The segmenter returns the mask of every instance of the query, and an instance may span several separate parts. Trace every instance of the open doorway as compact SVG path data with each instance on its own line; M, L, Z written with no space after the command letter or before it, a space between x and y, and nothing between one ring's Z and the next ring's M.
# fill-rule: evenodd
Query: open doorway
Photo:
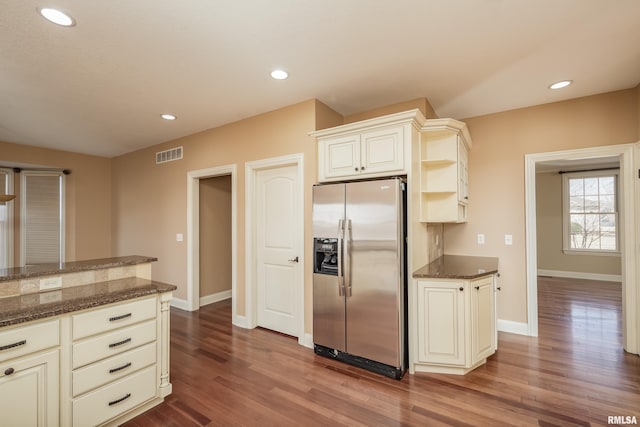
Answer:
M566 159L538 162L536 168L537 285L539 327L539 336L545 340L558 340L577 351L588 353L602 352L602 356L618 352L622 344L622 267L620 245L619 206L619 182L620 156L570 160Z
M199 237L200 243L199 258L200 262L199 271L200 284L199 291L199 305L202 306L232 298L232 266L230 249L232 245L231 236L232 223L231 206L231 174L199 179Z
M621 257L620 279L622 292L622 315L623 347L629 352L638 354L637 293L635 259L637 252L635 245L635 218L634 146L631 144L581 149L558 152L526 155L525 162L526 234L528 318L529 335L538 336L538 254L536 199L536 169L555 162L572 162L576 164L580 162L609 162L613 160L619 163L619 183L618 208L620 237L619 250Z
M207 284L201 287L201 241L202 237L201 228L201 223L206 222L205 233L207 233L205 246L211 242L210 236L207 231L215 220L204 218L201 222L201 194L203 198L202 203L209 204L209 192L219 192L224 193L230 190L230 211L228 220L230 224L229 228L230 238L227 242L226 252L231 255L230 267L231 299L235 300L237 284L237 223L237 180L236 165L227 165L188 172L187 178L187 301L182 308L191 311L199 310L200 305L210 303L217 299L228 297L228 290L216 292ZM211 186L227 187L225 180L229 182L228 188L224 190L209 191ZM232 304L232 320L235 325L237 317L235 304ZM206 249L209 253L203 254L204 258L215 256L212 249ZM223 177L219 182L214 180L218 177ZM206 268L207 272L209 275L210 270ZM203 258L202 263L206 262Z

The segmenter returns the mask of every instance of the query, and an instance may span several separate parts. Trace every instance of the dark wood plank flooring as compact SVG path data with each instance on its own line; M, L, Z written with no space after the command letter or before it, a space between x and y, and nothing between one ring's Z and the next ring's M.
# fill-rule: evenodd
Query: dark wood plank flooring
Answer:
M488 426L511 425L568 426L607 425L608 416L636 416L640 423L640 357L625 353L621 347L621 285L604 282L539 278L539 337L534 338L504 333L499 333L499 350L485 365L464 376L433 374L406 375L399 381L318 356L289 337L261 329L247 330L232 326L230 301L213 304L192 313L171 309L171 378L173 393L160 405L128 422L126 426L441 426Z

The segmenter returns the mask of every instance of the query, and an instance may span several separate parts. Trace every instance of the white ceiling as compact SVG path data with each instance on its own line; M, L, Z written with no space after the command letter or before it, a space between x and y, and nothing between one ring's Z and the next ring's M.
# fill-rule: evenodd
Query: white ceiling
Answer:
M175 1L141 0L58 0L52 1L0 0L0 140L111 157L316 97L343 115L420 97L427 97L440 117L463 118L588 95L635 87L640 81L640 0L195 0ZM36 13L36 6L55 6L72 14L78 24L67 29L47 22ZM560 79L573 79L575 83L562 91L550 91L546 86ZM289 71L290 79L276 82L268 74L277 66ZM167 111L179 116L175 122L162 121L158 116Z

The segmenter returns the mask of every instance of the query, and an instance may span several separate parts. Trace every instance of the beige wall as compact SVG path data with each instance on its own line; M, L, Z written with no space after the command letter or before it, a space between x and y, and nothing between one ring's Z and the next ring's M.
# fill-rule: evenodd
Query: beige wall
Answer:
M617 256L567 255L563 253L562 198L562 176L556 172L554 173L538 173L536 177L536 204L537 236L537 264L539 270L548 270L583 273L591 273L609 275L621 275L621 258Z
M69 169L73 172L65 177L65 192L66 261L101 258L111 256L111 160L106 158L3 142L0 141L0 166L15 163L38 165L53 168ZM20 178L18 174L14 174L15 193L19 197L14 200L15 236L15 263L18 263L20 214L19 210Z
M231 290L232 282L231 233L232 229L231 200L231 175L199 179L199 194L200 268L199 274L200 280L200 297Z
M344 123L351 123L363 120L415 109L419 109L427 119L438 118L434 110L429 102L426 98L417 98L412 100L398 103L353 114L345 116Z
M609 145L635 142L638 138L637 94L635 89L626 90L466 119L473 141L473 146L469 156L470 199L469 220L466 224L450 225L445 226L445 253L500 257L500 263L502 291L498 297L498 318L518 322L527 322L526 293L524 155L568 149ZM486 237L486 245L477 245L475 236L482 232ZM504 246L504 234L513 234L513 246Z
M112 215L114 219L114 252L119 255L132 253L156 256L160 259L153 267L153 279L176 284L175 298L187 298L186 242L176 242L175 233L186 233L186 188L188 172L218 166L237 164L237 295L235 303L238 315L245 315L245 162L299 153L304 154L304 189L305 277L305 332L312 332L312 297L311 240L307 238L311 233L311 186L316 182L316 148L314 139L307 134L316 129L316 120L327 126L333 121L343 121L334 111L315 100L309 100L301 103L118 157L113 159L113 194ZM184 160L155 165L155 152L176 146L184 146Z

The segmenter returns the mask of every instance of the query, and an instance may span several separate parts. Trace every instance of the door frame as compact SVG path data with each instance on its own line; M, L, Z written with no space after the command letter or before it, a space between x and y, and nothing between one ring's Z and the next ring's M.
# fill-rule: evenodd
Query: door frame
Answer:
M304 278L305 261L304 252L305 246L304 223L304 202L305 198L304 187L304 153L296 154L253 161L245 164L245 268L245 277L246 281L245 298L246 327L251 328L257 327L257 264L256 243L257 217L255 209L256 203L256 183L258 171L295 165L297 172L299 199L298 221L301 227L298 243L300 249L299 264L302 269L302 281L301 286L295 288L296 292L294 299L299 308L297 323L297 336L299 344L305 345L304 324L305 314L304 297L305 293Z
M638 165L634 155L637 144L616 145L525 155L525 216L526 238L526 274L527 288L528 336L538 336L537 260L536 189L536 164L540 162L559 160L573 160L603 157L620 156L620 181L621 187L619 196L622 231L621 236L622 268L621 272L622 280L623 346L626 351L636 354L640 352L639 343L640 319L635 310L640 304L640 287L637 282L640 269L636 268L636 260L640 259L640 250L635 243L640 237L640 220L636 219L636 205L638 200L636 196L640 190L635 174Z
M237 180L236 164L221 166L187 172L187 293L186 310L193 311L200 309L200 279L199 275L200 267L200 215L199 211L200 199L199 183L201 179L211 178L221 176L231 176L231 246L232 308L232 322L236 325L237 315L236 310L237 276Z

